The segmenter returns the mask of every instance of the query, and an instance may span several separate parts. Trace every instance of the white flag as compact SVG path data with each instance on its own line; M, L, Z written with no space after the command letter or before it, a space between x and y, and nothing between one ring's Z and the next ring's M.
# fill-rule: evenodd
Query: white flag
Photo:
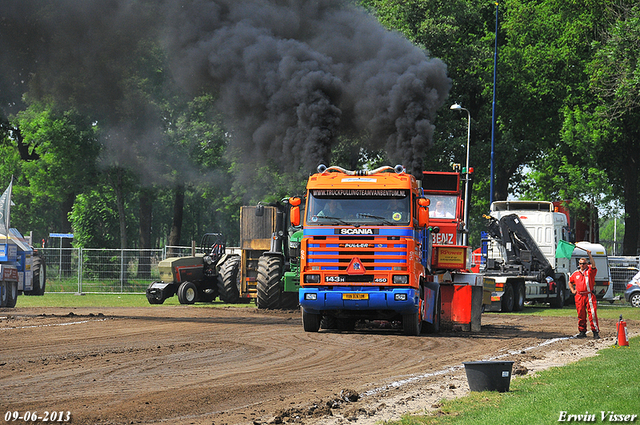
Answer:
M8 235L8 233L10 222L10 216L11 196L12 190L13 176L8 187L0 198L0 234Z

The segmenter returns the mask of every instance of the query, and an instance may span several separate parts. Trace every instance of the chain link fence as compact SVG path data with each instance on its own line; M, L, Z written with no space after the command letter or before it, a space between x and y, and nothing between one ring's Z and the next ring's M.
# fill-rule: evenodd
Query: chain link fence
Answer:
M172 246L161 249L140 250L128 249L59 248L39 248L46 261L46 292L86 293L144 293L149 284L159 280L158 263L164 259L171 257L190 256L193 252L192 247ZM228 253L237 253L237 248L227 248ZM200 253L201 249L196 249L195 253Z

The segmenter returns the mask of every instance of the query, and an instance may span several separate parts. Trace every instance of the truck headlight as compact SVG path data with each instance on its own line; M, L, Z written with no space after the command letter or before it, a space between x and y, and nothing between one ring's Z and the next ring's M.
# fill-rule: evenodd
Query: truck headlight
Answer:
M392 280L393 283L396 284L408 284L408 275L393 275Z
M306 274L304 277L304 282L307 283L320 283L320 275L318 274Z
M307 300L317 300L317 294L315 293L305 293L304 295L304 299Z

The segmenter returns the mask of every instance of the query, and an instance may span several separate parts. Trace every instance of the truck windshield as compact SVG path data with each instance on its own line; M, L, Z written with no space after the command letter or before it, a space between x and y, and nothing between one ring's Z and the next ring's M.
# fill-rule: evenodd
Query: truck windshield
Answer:
M456 208L457 196L441 195L424 195L430 199L429 212L429 216L432 218L452 218L452 219L456 217Z
M306 223L310 225L408 225L410 221L410 195L408 190L369 190L363 189L345 190L339 189L329 190L310 190L307 207Z

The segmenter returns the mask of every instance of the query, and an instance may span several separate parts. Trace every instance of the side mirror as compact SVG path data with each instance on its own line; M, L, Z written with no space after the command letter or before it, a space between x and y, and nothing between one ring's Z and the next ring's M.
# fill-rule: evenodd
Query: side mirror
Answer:
M427 227L429 224L429 211L428 207L430 204L430 200L426 198L419 198L417 202L418 202L418 227Z

